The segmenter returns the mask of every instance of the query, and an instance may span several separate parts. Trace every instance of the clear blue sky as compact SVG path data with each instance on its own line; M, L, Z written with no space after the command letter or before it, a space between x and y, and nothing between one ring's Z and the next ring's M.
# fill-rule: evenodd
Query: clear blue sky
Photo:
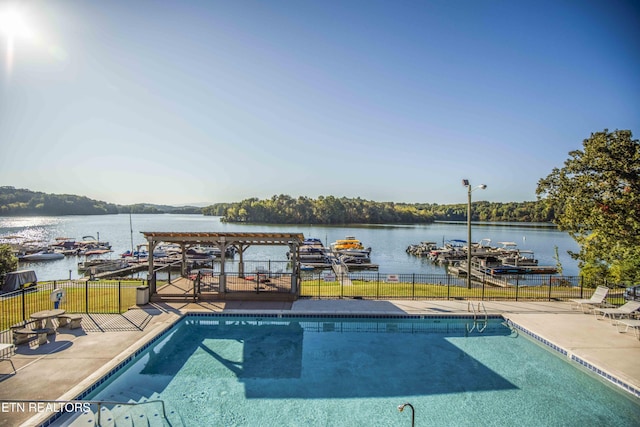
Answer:
M493 0L383 1L366 0L198 1L67 0L63 1L0 1L0 62L0 184L53 193L71 193L119 204L142 202L176 204L237 201L250 197L335 195L381 201L447 203L466 203L463 177L489 188L474 192L474 200L507 201L535 200L535 185L595 131L630 129L640 138L640 1ZM21 23L6 24L16 17L5 11L11 4L21 9Z

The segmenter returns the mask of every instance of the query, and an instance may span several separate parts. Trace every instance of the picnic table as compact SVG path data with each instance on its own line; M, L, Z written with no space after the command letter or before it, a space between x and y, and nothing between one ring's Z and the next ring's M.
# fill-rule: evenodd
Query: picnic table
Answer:
M30 316L30 318L36 320L36 329L47 329L49 334L52 334L56 332L56 328L52 320L52 319L62 315L66 312L62 309L53 309L51 310L45 310L33 313Z

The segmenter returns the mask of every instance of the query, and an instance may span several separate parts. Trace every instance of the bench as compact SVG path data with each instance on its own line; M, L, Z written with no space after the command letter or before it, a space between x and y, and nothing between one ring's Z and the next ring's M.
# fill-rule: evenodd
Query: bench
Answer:
M81 328L81 322L83 318L82 315L75 314L66 314L58 316L59 327L67 327L67 326L71 329Z
M14 329L12 328L13 337L13 341L15 345L27 343L35 336L37 338L39 346L47 343L47 336L51 330L47 329L38 329L18 328Z

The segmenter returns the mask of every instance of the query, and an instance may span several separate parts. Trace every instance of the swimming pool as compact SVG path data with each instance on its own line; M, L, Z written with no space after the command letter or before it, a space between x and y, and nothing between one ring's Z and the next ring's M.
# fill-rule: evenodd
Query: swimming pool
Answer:
M166 403L172 425L201 426L303 426L387 426L410 425L412 414L398 411L398 405L409 401L415 409L416 425L444 426L487 425L594 425L621 426L640 425L640 400L614 387L506 326L501 318L475 323L469 319L404 317L371 318L295 317L254 317L210 315L188 315L133 360L84 398L88 400L137 401L162 399ZM113 408L102 417L159 417L158 406L146 405L145 414L124 413L122 408Z

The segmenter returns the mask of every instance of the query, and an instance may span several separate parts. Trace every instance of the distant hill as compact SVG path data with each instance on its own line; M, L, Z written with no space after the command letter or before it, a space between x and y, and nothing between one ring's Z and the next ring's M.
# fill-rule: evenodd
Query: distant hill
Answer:
M269 199L261 200L253 198L231 203L217 203L205 207L160 205L144 203L129 205L118 205L74 195L62 194L50 194L0 185L0 216L33 216L98 215L123 213L144 214L188 214L222 216L223 222L287 224L332 224L429 223L435 221L466 221L467 209L466 204L443 205L424 203L415 204L371 201L361 199L339 198L332 196L321 196L317 199L302 197L295 198L285 195L275 195ZM534 201L499 203L480 201L473 203L472 220L492 222L555 222L555 210L542 201Z
M168 205L157 205L145 203L140 204L128 205L118 205L119 213L128 213L130 212L136 214L162 214L166 213L173 214L202 214L202 208L194 206L183 206L179 207Z
M128 213L162 214L166 213L179 214L202 214L202 208L193 206L178 207L166 205L140 204L128 205L119 205L91 199L83 196L64 194L50 194L7 186L0 186L0 216L30 216L34 215L45 216L80 215L96 215Z

